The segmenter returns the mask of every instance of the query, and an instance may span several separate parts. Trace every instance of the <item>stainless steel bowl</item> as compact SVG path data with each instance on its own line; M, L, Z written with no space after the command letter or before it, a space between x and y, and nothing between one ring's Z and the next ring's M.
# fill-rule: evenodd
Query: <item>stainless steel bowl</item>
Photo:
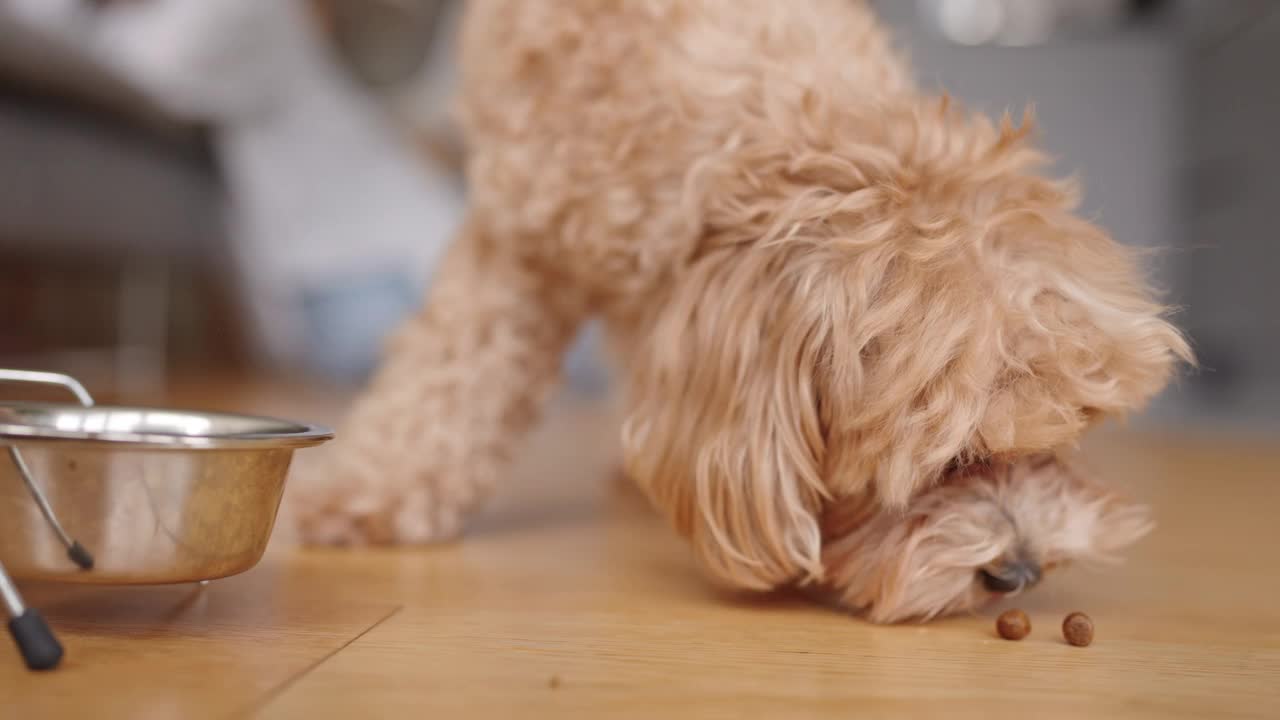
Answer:
M0 446L9 446L8 453L0 452L0 562L17 578L108 584L161 584L213 579L245 571L260 561L271 535L293 452L331 440L332 432L322 427L269 418L148 408L24 403L0 404ZM82 570L68 557L69 535L93 554L93 567ZM0 380L13 380L12 374L0 373Z

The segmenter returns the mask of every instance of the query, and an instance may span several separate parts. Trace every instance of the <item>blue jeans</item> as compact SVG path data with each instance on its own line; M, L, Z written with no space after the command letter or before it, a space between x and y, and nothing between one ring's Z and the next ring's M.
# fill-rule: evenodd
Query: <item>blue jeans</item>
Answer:
M421 301L421 291L412 279L399 273L389 273L353 278L346 282L303 291L303 304L306 323L308 369L339 381L357 383L365 380L378 364L385 340L410 314L416 311Z
M411 278L400 273L389 272L350 279L345 282L307 290L302 295L307 327L307 369L341 382L360 383L369 377L381 359L383 345L390 333L420 308L424 293ZM585 327L570 349L564 362L566 381L574 392L591 395L602 393L608 387L609 377L600 353L601 332L596 322Z

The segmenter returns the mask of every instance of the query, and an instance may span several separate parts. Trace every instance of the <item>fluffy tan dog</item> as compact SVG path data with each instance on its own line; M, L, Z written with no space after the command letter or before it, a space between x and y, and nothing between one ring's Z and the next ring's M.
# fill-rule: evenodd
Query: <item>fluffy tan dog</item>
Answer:
M588 316L604 317L628 381L625 466L720 582L758 591L792 584L817 586L877 622L934 617L1031 584L1054 565L1109 556L1147 531L1146 514L1067 469L1055 456L1098 419L1137 408L1162 389L1187 346L1147 290L1131 254L1073 212L1074 190L1037 174L1044 160L1007 119L998 125L919 92L869 8L850 0L471 0L464 28L462 117L469 143L470 215L439 273L424 312L404 328L340 438L329 483L313 495L303 528L315 542L422 542L450 536L503 472L505 461L555 382L565 347Z

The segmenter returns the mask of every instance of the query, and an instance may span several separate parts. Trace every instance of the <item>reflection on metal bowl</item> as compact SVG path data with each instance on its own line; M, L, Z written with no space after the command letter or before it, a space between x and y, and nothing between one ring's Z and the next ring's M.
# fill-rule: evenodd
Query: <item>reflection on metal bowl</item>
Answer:
M8 458L0 456L0 561L16 578L109 584L179 583L223 577L250 569L262 556L270 538L294 451L326 442L333 436L326 428L266 418L145 408L14 403L0 405L0 446L9 446ZM67 556L68 536L92 552L92 568L83 570Z

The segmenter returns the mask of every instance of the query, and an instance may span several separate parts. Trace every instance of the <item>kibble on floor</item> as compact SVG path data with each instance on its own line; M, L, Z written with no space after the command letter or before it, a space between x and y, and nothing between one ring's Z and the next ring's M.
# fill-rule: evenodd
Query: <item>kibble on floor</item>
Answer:
M1062 629L1064 639L1073 646L1082 647L1090 645L1093 639L1094 627L1089 616L1081 612L1073 612L1064 619Z
M1002 613L997 619L997 631L1000 637L1009 640L1021 640L1031 633L1030 619L1024 611L1017 609L1011 609Z

